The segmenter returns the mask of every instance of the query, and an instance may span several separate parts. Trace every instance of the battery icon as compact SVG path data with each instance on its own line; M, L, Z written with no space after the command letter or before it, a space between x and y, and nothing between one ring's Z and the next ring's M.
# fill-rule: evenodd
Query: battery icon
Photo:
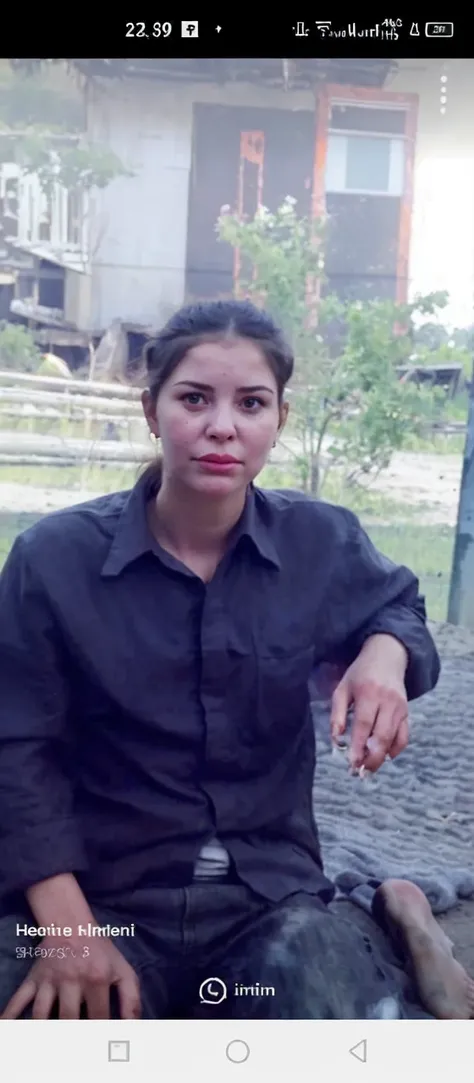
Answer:
M425 25L425 37L440 37L444 38L453 37L454 30L454 26L453 22L436 23L434 22L427 22Z

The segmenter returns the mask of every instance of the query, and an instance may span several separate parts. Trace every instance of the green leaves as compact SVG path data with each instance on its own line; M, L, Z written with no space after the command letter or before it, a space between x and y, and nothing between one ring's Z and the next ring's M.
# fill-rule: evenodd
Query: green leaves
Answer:
M251 221L242 221L227 208L223 208L217 224L218 237L241 251L244 260L244 268L239 284L242 292L255 298L262 297L266 307L279 321L296 349L305 330L305 323L308 313L308 276L313 276L320 284L323 279L322 223L315 227L309 219L297 217L295 199L288 196L275 214L262 207Z
M106 148L80 140L68 141L50 133L32 130L31 132L16 134L12 132L0 134L0 162L15 162L25 174L37 174L42 188L48 195L56 183L70 190L78 190L87 191L95 187L104 189L116 176L129 176L133 175L122 164L116 155Z
M241 220L227 208L223 208L217 224L218 237L239 252L242 269L238 285L240 294L249 296L269 310L284 329L294 348L296 365L291 397L290 428L300 447L292 454L303 490L319 495L330 470L338 469L350 484L371 476L388 466L394 451L403 447L408 437L423 432L439 410L438 393L400 380L397 367L411 363L415 325L423 317L435 315L448 301L445 292L416 297L411 304L399 305L387 300L343 304L334 296L325 294L324 258L327 235L326 223L297 216L296 200L287 197L275 214L262 207L252 220Z
M12 324L6 321L0 321L0 368L21 371L32 372L36 371L41 361L41 354L35 343L33 335L25 326Z
M48 196L56 183L71 191L87 191L93 188L105 188L115 177L132 175L115 154L106 147L88 140L83 130L85 114L82 88L68 81L64 72L63 81L50 82L50 76L57 76L58 62L31 62L26 74L23 62L9 62L18 66L12 73L0 68L0 163L16 163L25 174L37 174L43 190Z

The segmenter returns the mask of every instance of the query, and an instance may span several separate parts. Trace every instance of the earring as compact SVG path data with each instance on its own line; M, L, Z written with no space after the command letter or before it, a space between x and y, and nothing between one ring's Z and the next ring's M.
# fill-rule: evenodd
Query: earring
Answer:
M158 443L159 439L159 437L155 434L152 432L150 430L148 436L150 441L154 444Z
M277 447L276 446L277 441L275 440L272 445L273 448Z

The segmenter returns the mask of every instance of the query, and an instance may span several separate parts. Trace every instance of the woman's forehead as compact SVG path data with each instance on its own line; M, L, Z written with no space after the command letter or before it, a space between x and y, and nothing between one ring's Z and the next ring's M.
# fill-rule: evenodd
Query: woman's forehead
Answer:
M267 386L270 391L275 389L275 380L264 354L258 345L248 340L238 339L233 341L213 342L202 342L192 347L177 367L173 376L173 384L186 380L214 385L232 382L237 386L246 386L257 383Z

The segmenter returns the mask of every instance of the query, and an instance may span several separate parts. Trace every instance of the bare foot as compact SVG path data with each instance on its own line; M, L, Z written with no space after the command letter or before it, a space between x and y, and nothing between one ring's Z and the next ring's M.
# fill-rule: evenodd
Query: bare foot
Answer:
M474 982L453 955L451 942L436 921L428 901L422 891L414 884L401 880L388 880L376 891L373 910L374 916L400 944L412 969L420 1000L429 1013L439 1019L474 1019Z

